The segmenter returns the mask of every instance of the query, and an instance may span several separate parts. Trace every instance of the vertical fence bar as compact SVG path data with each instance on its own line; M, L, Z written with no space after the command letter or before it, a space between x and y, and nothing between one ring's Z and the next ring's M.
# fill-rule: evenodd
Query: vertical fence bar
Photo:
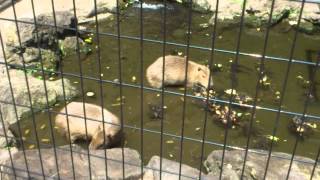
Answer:
M60 56L60 52L58 58L60 66L59 69L60 69L61 81L63 96L64 106L67 123L68 138L71 140L70 126L69 121L69 117L68 113L66 95L64 81L63 66L62 61L62 57ZM73 142L69 141L70 155L72 171L73 175L73 179L75 180L76 177L74 168L74 164L72 143ZM57 34L58 34L56 18L54 2L55 1L51 0L51 4L53 16L55 32L56 33L56 37L58 40ZM57 42L57 48L60 51L59 47L58 48L59 44Z
M17 109L15 101L14 93L11 81L10 73L9 72L7 59L5 51L4 46L3 40L1 32L0 33L0 39L2 50L3 56L4 58L6 71L9 84L12 100L12 102L14 109L15 114L17 122L18 130L19 140L21 143L23 153L23 157L25 162L26 167L26 171L29 178L31 177L30 175L27 158L26 157L25 147L24 142L22 138L22 132L20 123L17 111Z
M222 156L221 165L221 169L219 177L220 180L222 178L224 162L224 158L227 144L228 130L230 121L231 107L234 89L235 87L234 80L236 77L236 69L238 65L239 56L240 50L240 46L241 38L243 27L244 22L245 10L247 0L244 0L242 6L242 10L240 23L240 27L238 35L237 43L235 60L234 63L231 64L231 92L229 100L228 108L229 110L227 116L227 124L225 129L224 140L224 144Z
M181 128L181 134L180 145L179 170L179 180L181 179L181 173L183 153L184 132L185 120L186 108L186 104L187 98L186 100L187 89L188 75L188 71L189 63L188 65L189 59L189 52L191 33L192 14L192 6L193 0L190 0L189 4L188 2L189 7L188 17L188 27L187 34L188 32L187 39L186 55L185 72L184 88L183 103L182 121Z
M1 104L0 106L0 116L2 127L4 134L6 144L9 145L9 143L7 133L6 131L7 129L5 126L5 125L1 109ZM14 165L11 151L10 147L7 147L9 155L10 160L13 173L15 179L17 179L17 177ZM0 176L2 176L1 174ZM9 127L8 129L9 130Z
M319 160L320 150L320 146L319 146L316 158L315 157L315 162L310 176L310 180L312 180L316 169L317 168L317 164Z
M34 22L35 30L37 41L38 51L40 60L41 72L41 73L43 80L44 89L46 101L46 109L49 109L49 101L47 87L46 82L46 78L44 73L43 60L41 52L40 45L39 35L37 21L35 11L34 2L35 1L31 0L32 10ZM56 150L56 146L53 128L51 114L49 110L48 113L49 123L50 129L50 133L53 145L53 149L55 157L55 161L57 173L58 179L60 179L59 167L58 163L58 159Z
M280 116L283 102L284 96L285 95L288 78L291 66L296 43L298 34L298 29L300 25L301 20L304 6L305 4L305 0L303 0L302 3L301 7L297 24L297 27L295 32L292 46L290 52L289 61L287 67L287 69L285 75L285 79L284 79L281 93L280 102L278 109L277 115L276 116L275 125L273 130L272 137L274 137L276 133L279 123ZM269 149L267 161L264 175L264 179L266 179L268 171L268 169L271 157L271 154L273 146L273 139L270 143L270 149Z
M272 26L271 25L275 0L272 0L270 12L268 21L267 26L264 42L263 50L262 52L262 56L260 60L260 65L259 69L258 78L256 85L256 90L254 99L253 106L251 114L250 122L248 132L249 130L249 135L247 139L245 152L244 161L241 173L241 179L242 179L244 174L248 152L251 136L251 132L253 124L253 122L256 112L257 102L258 96L260 89L260 82L263 76L263 72L265 67L265 59L268 43L269 37L269 33Z
M119 85L120 103L120 112L121 126L120 133L123 134L124 132L124 128L123 109L123 99L122 94L123 96L122 81L122 70L121 53L121 49L120 26L120 7L119 0L116 0L117 7L116 5L117 15L116 19L117 21L117 35L118 53L118 60L119 64L118 68L119 74ZM122 151L122 174L124 180L125 178L125 167L124 162L125 164L124 155L124 145L123 142L121 147Z
M161 98L161 106L162 110L161 114L162 116L160 128L160 166L159 170L160 180L162 180L162 167L163 149L163 144L164 118L165 120L164 113L164 100L165 92L164 94L165 88L164 83L165 65L166 57L165 59L166 53L166 43L167 37L166 33L167 29L166 23L167 9L167 0L163 0L164 7L163 10L163 24L162 22L163 28L163 39L162 54L163 58L162 67L162 79Z
M30 91L30 85L29 87L28 77L26 73L26 68L24 56L23 55L21 56L22 60L23 68L25 79L26 84L27 88L27 92L30 106L32 118L32 122L36 139L38 152L39 154L39 158L41 170L41 172L43 176L43 178L45 177L43 164L41 152L40 147L39 139L38 134L36 128L35 116L32 103L32 99ZM15 24L16 25L18 41L20 48L22 48L22 45L21 40L19 27L16 13L14 1L12 0L12 4L14 16Z
M102 79L101 72L102 74L101 67L101 59L100 42L99 25L98 21L97 4L96 0L94 0L94 9L96 13L95 14L95 20L96 32L97 50L97 55L98 73L99 80L100 94L100 101L102 117L103 134L104 145L106 141L105 132L105 126L104 107L104 99L103 92ZM105 147L104 149L105 167L106 174L105 178L108 179L108 172L107 155L107 151Z
M312 76L310 80L309 90L308 91L304 106L303 113L302 118L301 116L301 121L298 126L299 128L298 132L301 132L301 128L303 124L305 121L305 114L306 114L309 103L311 92L312 94L312 90L315 85L315 79L317 71L319 67L318 68L320 61L320 50L318 53L316 66L314 67L314 71ZM296 138L293 150L291 159L286 179L288 180L290 175L292 165L296 151L298 145L299 137L300 136L296 136ZM318 161L318 159L315 160Z
M219 0L216 0L216 4L214 16L215 16L214 21L214 25L212 35L211 47L210 56L209 67L210 71L209 72L209 76L208 87L211 87L210 86L211 82L213 84L211 81L212 71L211 71L214 60L214 52L216 36L218 19L219 4ZM204 150L206 135L207 124L208 118L208 110L205 110L205 115L203 127L203 132L202 136L201 149L200 163L199 172L199 179L201 180L202 173L202 169L203 165L202 164L204 156ZM209 106L209 88L208 88L206 90L207 95L206 96L206 104L205 108L208 108Z
M144 60L143 47L144 47L143 40L144 36L143 27L143 0L140 0L140 89L141 87L140 92L140 114L141 118L140 125L141 130L140 131L140 138L141 140L140 145L141 163L141 179L143 180L143 169L144 149L144 141L143 137L144 133L143 130L144 124L143 126L144 120L144 108L143 104L144 100L143 96L144 94L144 88L143 90L144 84L144 68L143 70L144 65L143 60Z
M83 72L80 55L80 49L79 40L80 39L76 38L77 43L77 56L79 68L80 75L81 93L82 95L84 118L86 139L86 143L89 144L88 133L87 124L86 109L85 102L84 87L83 76ZM73 0L73 9L74 13L75 23L76 34L78 35L79 33L78 28L77 15L76 11L75 0ZM91 165L90 154L90 150L91 149L87 148L88 167L89 173L89 179L91 180L92 178Z

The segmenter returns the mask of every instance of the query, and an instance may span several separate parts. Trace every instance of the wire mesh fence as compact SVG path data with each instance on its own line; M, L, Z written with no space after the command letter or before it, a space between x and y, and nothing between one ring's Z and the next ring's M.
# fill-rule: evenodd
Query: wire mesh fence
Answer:
M0 107L0 116L4 134L0 135L5 138L6 143L9 144L10 139L14 139L20 143L23 162L19 162L19 167L14 167L17 162L8 147L10 165L2 164L1 172L15 179L23 178L48 179L75 179L79 178L90 179L110 179L109 161L119 165L121 179L125 179L129 176L125 172L133 166L139 169L141 179L149 179L142 175L148 170L159 172L159 179L167 179L162 174L171 174L180 179L200 179L211 178L203 174L206 146L210 146L222 149L221 159L217 178L222 179L226 168L226 150L240 150L243 154L239 178L244 179L249 153L253 153L265 156L265 168L262 175L263 179L267 179L270 163L272 158L289 160L288 170L285 179L289 179L292 172L293 163L297 162L311 166L310 179L314 177L317 167L320 149L319 143L317 143L315 161L308 160L295 157L300 138L299 136L294 136L293 147L290 151L292 156L284 156L280 154L273 154L275 139L279 129L280 117L284 115L299 116L296 132L301 132L307 118L317 122L320 118L317 113L308 113L312 93L317 84L317 73L320 61L320 50L316 50L316 62L305 59L295 59L295 52L298 46L299 29L306 3L320 3L316 1L300 1L296 24L289 50L289 58L268 55L269 36L272 28L273 14L276 0L270 1L270 11L267 19L261 54L240 51L245 25L245 18L247 10L247 0L241 1L241 13L239 17L239 29L236 36L235 50L220 49L216 47L216 42L219 37L217 31L219 24L219 6L220 0L215 1L213 24L210 34L211 39L208 46L192 44L192 30L193 12L193 0L183 2L187 10L186 27L186 43L170 41L167 33L169 28L167 24L169 2L165 0L161 3L161 40L145 37L144 32L145 25L144 20L144 1L134 2L139 5L138 21L139 33L135 35L122 34L121 24L122 18L120 1L116 0L116 8L113 12L115 24L115 32L102 32L98 18L99 5L96 0L93 0L95 14L92 29L81 29L77 19L77 2L73 0L72 5L73 26L59 26L56 17L55 1L51 0L51 6L53 21L49 23L39 23L36 14L33 0L31 0L33 22L17 18L15 1L12 0L11 7L13 11L13 18L0 17L1 21L14 23L17 35L17 43L23 50L23 39L20 27L26 25L34 25L33 35L37 41L32 42L37 49L40 62L38 66L27 66L26 56L21 55L21 64L13 64L8 61L8 56L2 32L0 34L3 58L0 64L3 65L10 92L9 91L11 101L0 100L0 106L7 105L12 106L17 123L17 136L8 136L4 119L5 114ZM211 88L205 88L203 96L199 96L188 91L190 56L192 50L198 50L209 55L208 66L211 71L216 63L216 54L225 54L233 57L230 70L231 79L236 79L239 73L237 69L241 57L247 57L259 63L256 82L252 82L255 86L252 103L243 103L235 100L237 84L231 80L229 96L225 98L210 95ZM61 30L68 30L78 37L82 34L93 34L95 44L94 57L97 70L89 75L83 72L85 68L82 61L81 42L76 38L76 52L74 57L79 73L66 72L64 68L59 43L50 44L55 48L59 50L57 60L58 68L47 69L43 56L41 41L43 34L39 34L39 28L47 28L54 31L57 39ZM139 163L131 163L126 160L126 150L125 143L120 143L121 151L118 157L110 157L106 147L99 156L90 148L79 149L73 145L71 132L74 126L69 123L75 119L83 119L84 125L83 134L86 144L90 144L91 129L92 123L102 123L102 145L113 138L107 136L106 127L114 127L119 128L119 133L124 134L126 130L139 131L139 152L142 158ZM246 137L242 146L228 144L233 117L233 110L237 108L247 108L249 112L248 131L252 131L257 111L272 112L276 117L268 122L272 123L271 140L267 152L249 148L252 137L251 133ZM207 110L214 104L218 104L227 108L225 115L226 122L223 131L222 142L207 138L210 111L203 111L202 131L200 138L188 136L186 126L188 108L187 103L194 100L202 102ZM312 67L311 76L306 88L307 92L306 97L301 103L302 111L287 110L283 107L290 77L290 71L293 65ZM265 77L265 63L270 62L286 64L281 83L277 106L259 105L259 95L262 90L261 83ZM165 87L166 81L166 68L170 68L165 64L168 60L167 51L169 46L185 49L185 61L183 73L182 92ZM160 74L161 88L150 87L144 80L145 76L144 70L147 66L145 54L147 43L154 44L160 46L162 67ZM134 48L139 51L138 72L140 81L136 81L136 76L130 84L123 79L127 67L123 58L123 41L130 41L139 43ZM181 129L174 133L165 131L165 112L168 96L180 97L182 101ZM103 78L102 54L104 50L102 38L111 38L117 41L114 45L117 68L117 79ZM159 114L160 120L158 129L145 127L146 119L144 115L147 111L145 106L146 92L158 93L161 98ZM187 176L183 170L183 160L186 141L196 144L200 144L198 172L196 176ZM125 89L133 89L138 90L139 101L138 103L139 115L136 120L139 125L133 125L125 122L125 112L123 98ZM106 85L113 85L117 89L119 97L119 122L111 122L107 117L104 110L106 105L104 89ZM146 133L154 134L159 137L159 168L144 166L145 147L149 142L144 137ZM77 107L82 113L73 115L67 107L70 101L67 97L64 79L75 78L80 80L79 86L80 96L78 100L82 101L82 105ZM63 110L59 111L53 108L48 95L50 90L47 84L49 79L48 74L56 74L61 80ZM174 172L164 166L165 141L168 137L177 140L179 144L177 156L178 170ZM42 78L45 103L44 107L38 107L31 95L32 86L28 72L37 70ZM27 96L28 103L18 103L14 88L10 71L12 69L22 70L26 89L24 96ZM88 117L87 113L91 106L84 102L90 101L84 85L86 80L97 83L98 101L99 108L94 118ZM66 138L70 140L68 146L59 147L54 133L57 126L53 125L54 117L60 115L66 118ZM30 110L31 121L35 140L24 139L22 134L26 134L19 120L19 108L25 108ZM51 144L44 143L39 135L36 114L40 111L47 113L48 127ZM76 173L78 166L73 157L80 156L87 159L87 166L88 176L81 177ZM27 163L35 161L29 159L30 152L23 143L36 144L36 151L31 152L37 154L39 163L36 169ZM95 158L103 161L105 177L95 177ZM64 169L60 166L63 162L66 155L70 157L71 176L64 177ZM54 158L54 175L49 175L46 162L48 158ZM210 87L213 82L211 78L213 72L209 71L206 87ZM48 153L45 147L52 148L52 152ZM51 157L46 155L51 153Z

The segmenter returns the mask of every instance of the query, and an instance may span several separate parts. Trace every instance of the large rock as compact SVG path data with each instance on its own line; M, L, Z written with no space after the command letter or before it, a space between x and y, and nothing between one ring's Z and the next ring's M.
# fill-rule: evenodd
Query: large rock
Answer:
M24 72L19 70L13 70L13 69L8 72L10 72L11 82L14 96L17 109L18 119L20 119L29 115L31 111L30 104L25 76ZM17 122L15 111L13 104L9 83L6 72L0 72L0 106L2 113L4 121L10 124ZM44 82L30 75L27 75L32 102L33 107L35 112L46 108L47 104L45 93ZM57 101L64 100L62 84L61 80L57 80L55 81L46 81L47 90L48 98L48 105L50 106L54 105ZM64 88L67 101L79 94L76 88L72 86L69 80L64 79ZM26 105L28 107L22 107Z
M12 156L18 152L18 149L15 147L11 147L10 149L10 153L8 148L1 148L0 151L0 165L1 165L7 162L8 161L10 161L10 154L11 152L11 156ZM8 165L11 166L11 165L12 164Z
M82 58L91 53L92 51L92 50L89 44L91 44L92 38L92 37L87 38L87 41L88 39L90 43L88 43L84 42L82 39L75 36L71 36L73 37L66 37L65 39L61 40L59 40L59 45L61 52L64 57L73 55L79 52L79 54L80 52L80 58ZM78 50L78 44L79 46L79 51Z
M72 168L70 152L69 146L64 146L57 149L57 157L59 169L59 174L61 179L73 179L73 169L75 173L75 179L89 179L89 166L87 153L88 152L75 145L73 148L73 155L74 169ZM107 178L111 180L118 180L123 179L122 158L122 148L107 149L107 168L108 174ZM140 178L141 175L140 166L141 161L139 153L135 150L124 148L124 162L126 163L124 167L125 179L135 180ZM104 154L104 150L90 150L91 156L90 155L91 179L106 179L106 172ZM44 171L45 176L56 179L57 177L58 179L53 149L41 149L41 153L43 161ZM41 167L39 161L39 155L37 150L27 150L26 154L29 170L31 173L29 179L42 179ZM18 169L26 169L23 152L18 152L13 157L14 167ZM4 174L3 179L14 179L13 175L8 175L13 173L11 168L2 167ZM20 171L16 171L17 176L23 178L28 178L27 173ZM11 163L8 159L5 164L7 166L11 166Z
M172 180L179 180L179 171L180 163L163 158L162 159L162 168L161 179ZM160 166L160 157L158 156L153 156L150 160L146 168L145 169L144 179L153 180L159 180L160 178L160 174L159 170ZM181 180L187 180L199 178L199 170L196 169L184 164L182 164L181 169Z
M44 49L40 49L32 47L26 47L23 52L19 53L7 53L7 61L9 65L13 67L20 66L20 68L23 64L23 60L24 62L26 67L35 67L40 69L41 67L41 62L42 62L44 69L50 69L55 70L57 66L59 59L58 55L54 52L50 50Z
M245 152L240 150L233 150L231 151L226 151L225 155L224 164L223 179L240 179L242 169L243 165L244 155ZM264 174L267 160L267 155L257 154L258 153L249 152L248 154L245 171L244 172L244 179L248 179L252 180L259 179L263 179ZM275 157L271 157L266 180L267 179L285 179L287 174L290 162L291 155L289 154L276 152L271 154L273 155L288 158L290 159L287 159ZM295 160L299 160L307 162L311 162L312 164L307 163L303 163L294 161L292 165L289 179L293 179L300 180L309 179L312 171L314 161L311 159L303 157L295 156ZM221 164L222 150L218 150L210 153L205 162L204 161L204 165L211 176L219 176ZM320 170L316 170L314 175L314 179L320 179Z
M271 0L246 0L245 24L256 27L259 27L268 23L268 21L271 9ZM280 0L276 0L273 11L272 23L275 24L280 22L285 19L290 25L295 27L296 25L301 7L301 2L296 1ZM236 24L240 22L240 18L242 11L243 0L224 0L219 2L218 20L228 23ZM318 4L314 3L305 3L302 19L299 29L309 33L318 32L320 28L320 8ZM207 13L208 12L214 12L216 8L216 0L193 0L193 8L194 10ZM214 16L209 21L212 25L214 22ZM185 3L190 3L190 0L181 0Z
M87 16L88 18L91 17L92 17L98 14L105 13L116 13L117 4L117 0L107 0L109 1L101 0L96 0L96 7L97 11L95 11L95 6L94 1L90 1L92 2L91 9ZM122 2L123 1L119 0L120 5Z
M5 35L7 36L6 44L8 49L12 51L18 51L22 48L28 47L32 46L37 47L38 42L41 47L46 49L50 48L52 49L56 48L58 40L57 38L62 38L68 35L75 35L75 31L67 28L75 28L76 23L76 19L72 13L63 11L64 12L56 11L56 17L57 33L55 27L54 19L52 13L48 14L42 14L37 17L37 26L34 25L34 20L31 18L25 18L19 20L28 22L29 23L19 22L18 24L22 47L20 47L16 27L15 25L12 26L5 31ZM38 37L36 36L38 32Z

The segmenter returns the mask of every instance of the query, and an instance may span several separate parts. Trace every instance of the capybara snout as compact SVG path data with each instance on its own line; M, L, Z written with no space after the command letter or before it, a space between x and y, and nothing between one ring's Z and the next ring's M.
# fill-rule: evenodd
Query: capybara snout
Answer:
M197 84L199 84L206 88L211 87L213 83L212 79L210 76L210 71L208 67L201 65L190 60L188 60L188 68L186 68L186 57L168 55L164 57L160 57L152 64L148 67L146 73L147 79L149 83L152 87L159 88L163 86L181 86L185 84L186 76L187 72L187 87L192 87ZM209 78L210 80L210 86L209 83ZM164 80L162 79L164 75Z
M120 131L119 119L113 114L107 110L103 109L104 118L102 118L102 108L99 106L87 103L85 103L85 114L84 112L83 103L79 102L71 102L66 106L68 113L68 117L64 114L65 110L64 107L60 112L62 113L57 115L55 119L55 123L61 133L62 133L72 142L79 139L90 140L89 149L95 149L103 147L107 147L111 146L120 140L117 138L121 138ZM104 131L102 130L104 125ZM84 118L84 113L85 115L86 118Z

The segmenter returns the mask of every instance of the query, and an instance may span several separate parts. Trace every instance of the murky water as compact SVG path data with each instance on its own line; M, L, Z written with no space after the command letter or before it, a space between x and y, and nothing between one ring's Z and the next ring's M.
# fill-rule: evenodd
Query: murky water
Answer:
M141 127L141 117L143 117L143 126L150 131L146 131L143 135L144 144L143 149L143 159L147 162L151 156L160 154L160 134L151 131L160 131L161 121L151 119L149 115L149 104L161 104L161 98L160 93L145 90L143 94L143 114L141 114L141 103L140 88L123 86L123 94L125 101L123 108L123 119L126 126ZM184 131L185 136L196 140L185 140L183 146L183 157L182 162L196 167L200 166L201 143L205 114L204 110L195 99L187 98ZM140 41L128 39L121 39L121 62L123 67L122 76L125 83L140 85ZM299 84L296 76L300 75L308 79L308 66L294 63L291 67L283 106L285 110L302 113L306 89ZM259 106L271 108L278 108L275 92L281 90L287 66L287 62L266 60L266 70L271 81L271 89L261 90L259 96ZM101 35L101 59L102 79L111 81L119 77L119 68L117 39L111 36ZM242 92L254 97L257 80L257 67L259 59L247 56L239 56L239 70L236 75L236 92ZM173 5L167 12L167 41L185 44L187 39L188 10ZM166 108L164 118L164 133L180 136L181 132L183 105L182 96L165 94L164 100ZM288 58L294 35L294 31L282 26L278 26L271 30L267 50L267 55ZM235 55L216 52L214 56L214 63L221 63L223 67L222 71L213 73L216 92L221 92L231 88L230 60L235 60ZM143 27L144 38L162 40L163 36L162 15L160 10L144 10ZM258 29L244 28L241 39L240 50L247 53L262 54L265 29ZM201 28L200 24L208 22L209 15L193 13L192 18L192 35L190 40L192 45L210 47L211 41L210 35L213 28ZM309 59L316 63L316 51L319 51L320 38L299 34L293 59ZM292 116L282 114L280 119L276 136L281 139L275 143L274 151L291 152L296 138L288 129L288 124ZM140 37L139 15L140 8L129 8L121 19L121 35ZM218 25L216 48L234 51L236 47L239 27L226 28ZM103 83L103 99L104 107L116 114L120 117L120 106L117 100L120 96L119 87L108 83ZM254 124L258 127L263 135L271 135L275 125L276 113L271 111L257 110ZM319 145L320 132L318 127L313 135L299 142L297 154L315 158ZM143 75L147 66L151 64L154 60L162 55L162 44L143 42ZM225 127L214 121L209 113L207 127L206 140L223 144ZM180 140L169 136L164 136L163 147L163 157L179 161L180 145ZM47 113L37 113L36 118L39 135L45 147L50 146L50 131ZM91 55L80 60L84 76L99 77L96 51ZM133 148L141 152L141 138L140 130L125 128L125 147ZM227 145L245 147L246 139L240 126L229 130ZM92 91L96 93L96 98L85 97L85 102L100 104L99 81L84 79L84 92ZM210 58L210 52L197 49L190 49L190 58L199 63L207 63ZM63 68L65 72L79 74L79 68L77 56L65 58ZM100 22L99 31L103 33L117 33L116 19ZM32 148L33 138L31 119L22 120L23 131L31 129L29 134L23 135L27 138L26 146ZM306 112L313 115L320 116L320 101L311 101ZM166 45L166 55L175 52L182 52L185 56L186 48L171 45ZM54 130L56 145L63 145L69 143L64 139ZM214 145L205 144L205 156L213 150L222 148ZM80 78L65 76L77 85L81 91ZM320 95L320 78L317 74L317 94ZM165 88L174 92L183 93L183 90L176 88ZM53 110L59 110L63 103L59 104ZM133 75L137 78L137 83L132 82ZM148 86L144 76L144 84ZM83 101L81 97L75 101ZM94 31L96 27L89 27ZM252 142L250 147L254 147Z

